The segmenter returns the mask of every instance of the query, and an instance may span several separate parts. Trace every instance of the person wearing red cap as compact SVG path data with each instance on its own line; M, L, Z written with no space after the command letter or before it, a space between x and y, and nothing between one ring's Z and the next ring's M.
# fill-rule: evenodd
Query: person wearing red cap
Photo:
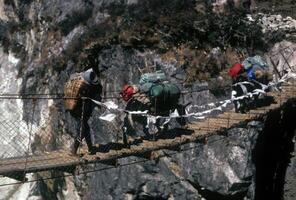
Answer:
M248 80L246 71L245 70L243 66L239 63L234 63L230 68L228 72L229 75L232 79L232 89L231 96L232 94L232 99L234 99L237 97L245 94L247 86L246 88L243 83L243 82ZM237 100L233 100L235 111L236 112L245 112L245 111L247 108L247 102L246 97L245 99Z
M121 92L120 93L120 94L122 97L124 101L129 101L136 92L136 88L135 86L126 84L127 85L124 85Z

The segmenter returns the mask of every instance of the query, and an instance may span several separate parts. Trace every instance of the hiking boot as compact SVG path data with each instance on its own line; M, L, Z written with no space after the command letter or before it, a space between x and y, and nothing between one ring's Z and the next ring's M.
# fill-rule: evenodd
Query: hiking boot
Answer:
M73 148L75 147L73 145L70 150L70 154L73 155L77 155L77 149Z
M91 155L95 155L97 151L97 150L95 146L91 146L88 150L88 154Z
M74 143L70 148L70 154L73 155L77 155L78 146Z

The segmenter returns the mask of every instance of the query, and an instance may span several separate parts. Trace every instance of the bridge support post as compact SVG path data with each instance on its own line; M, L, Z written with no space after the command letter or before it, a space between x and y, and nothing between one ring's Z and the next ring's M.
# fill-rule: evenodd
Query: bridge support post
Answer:
M230 124L230 114L228 112L227 124L227 128L229 128Z

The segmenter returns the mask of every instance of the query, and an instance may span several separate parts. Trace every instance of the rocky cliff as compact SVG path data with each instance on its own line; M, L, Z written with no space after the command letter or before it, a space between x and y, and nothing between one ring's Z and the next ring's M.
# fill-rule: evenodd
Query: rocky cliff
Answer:
M257 53L265 56L270 66L275 63L280 72L288 66L295 66L295 44L296 24L294 18L272 14L265 1L245 1L145 0L141 1L135 0L52 0L48 1L16 0L0 0L0 37L1 93L20 94L47 94L47 97L56 97L63 93L63 84L70 74L95 66L101 70L101 80L104 90L104 101L111 99L124 108L123 101L116 98L123 84L137 82L141 72L163 69L171 81L177 83L183 90L196 91L183 97L183 103L191 102L198 105L229 98L229 87L231 82L226 73L227 67L231 64L242 60L245 56ZM182 151L177 153L169 150L158 152L162 155L160 159L72 177L56 179L0 188L2 199L197 199L263 199L268 192L272 197L292 199L295 192L295 177L286 175L295 173L295 163L293 157L289 166L289 154L294 151L293 142L294 132L293 122L295 103L291 102L285 110L285 116L281 116L280 111L275 111L269 118L251 122L210 137L206 143L193 143L181 147ZM1 101L1 111L7 113L7 118L11 120L17 118L20 122L34 126L33 141L30 147L32 152L47 151L59 149L69 149L75 132L73 119L64 111L62 99L42 100L35 103L29 100L11 102L18 106L9 107ZM109 142L116 142L122 123L122 116L111 123L102 122L97 118L102 111L96 111L90 121L95 143L105 144ZM56 171L29 175L29 180L42 177L59 176L64 173ZM10 152L12 144L17 148L17 140L10 139L9 145L0 144ZM137 158L128 158L121 160L122 164L142 161ZM284 57L276 52L285 47L289 47L290 51L283 51ZM3 183L9 183L13 180L1 178ZM104 166L89 166L92 170ZM266 12L258 15L258 10ZM15 156L22 152L14 152Z

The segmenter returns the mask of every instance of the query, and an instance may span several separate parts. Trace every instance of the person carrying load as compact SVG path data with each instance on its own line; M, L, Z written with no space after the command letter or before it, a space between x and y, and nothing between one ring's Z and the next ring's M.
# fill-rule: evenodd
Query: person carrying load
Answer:
M88 121L91 116L91 114L96 105L92 102L91 98L98 101L101 101L102 86L99 81L98 76L94 69L91 68L81 73L75 73L71 75L69 80L64 83L64 96L65 94L64 104L65 110L69 112L72 117L76 120L77 124L76 129L77 129L73 146L71 148L71 153L75 155L80 145L83 138L85 138L88 148L89 154L95 154L97 149L93 146L90 133L90 128L88 124Z
M269 102L273 101L267 98L265 93L268 88L267 85L270 79L269 78L268 68L266 63L261 56L255 56L253 57L249 57L244 60L242 64L238 63L233 64L230 68L228 73L231 77L233 82L232 87L231 97L233 101L235 110L237 112L246 113L249 109L254 108L260 105L263 105ZM257 92L261 90L263 92Z
M143 111L148 110L148 113L152 115L163 116L168 116L171 110L176 109L180 115L185 115L185 108L178 103L181 95L181 91L177 85L172 83L169 83L164 73L159 71L154 74L153 73L143 74L141 77L138 85L124 85L120 94L121 94L123 100L127 102L126 110L135 111ZM143 131L145 134L149 134L146 129L147 121L146 117L131 115L127 114L124 121L124 125L123 129L124 135L123 140L125 137L126 133L130 132L134 127L131 125L136 121L140 121L143 125ZM176 119L182 127L186 124L185 119L181 118ZM126 141L123 142L126 143Z

